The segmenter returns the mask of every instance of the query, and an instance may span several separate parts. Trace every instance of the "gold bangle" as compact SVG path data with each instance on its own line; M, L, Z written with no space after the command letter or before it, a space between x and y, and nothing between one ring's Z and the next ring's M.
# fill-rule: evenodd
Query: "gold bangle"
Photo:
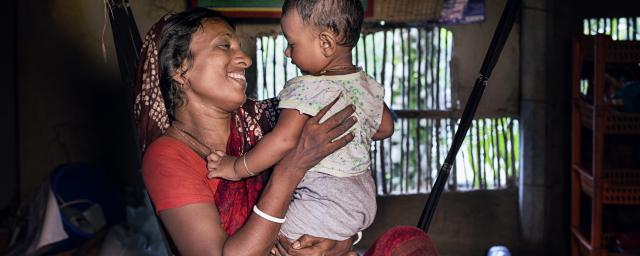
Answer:
M248 167L246 161L246 154L242 156L243 160L243 163L245 167L245 170L250 177L255 176L255 173L251 172ZM235 168L235 164L234 162L234 166Z

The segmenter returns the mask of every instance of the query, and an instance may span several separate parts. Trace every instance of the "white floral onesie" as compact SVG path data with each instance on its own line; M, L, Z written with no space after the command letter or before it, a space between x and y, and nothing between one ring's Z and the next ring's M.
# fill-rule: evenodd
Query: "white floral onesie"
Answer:
M303 234L343 241L369 226L372 222L376 212L375 185L369 168L370 162L369 154L372 138L381 123L383 108L384 88L378 83L362 71L350 74L333 76L300 76L288 81L279 95L281 109L295 109L307 115L314 116L342 92L342 96L323 118L321 122L350 104L355 104L356 110L355 115L358 121L351 130L356 135L350 143L325 158L308 172L298 186L286 216L287 220L281 228L281 233L293 241Z

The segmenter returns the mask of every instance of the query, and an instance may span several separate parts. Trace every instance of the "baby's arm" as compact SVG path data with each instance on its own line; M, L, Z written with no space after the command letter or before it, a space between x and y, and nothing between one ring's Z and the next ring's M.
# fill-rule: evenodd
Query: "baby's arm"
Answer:
M394 132L394 125L392 115L385 102L383 109L383 111L381 123L378 129L374 135L372 137L373 140L381 140L390 137Z
M295 146L305 123L309 116L301 113L297 110L291 109L282 109L277 123L274 129L263 137L261 141L251 150L242 157L223 156L218 167L213 169L209 167L209 178L218 177L231 180L235 180L255 175L263 171L277 163L287 152Z

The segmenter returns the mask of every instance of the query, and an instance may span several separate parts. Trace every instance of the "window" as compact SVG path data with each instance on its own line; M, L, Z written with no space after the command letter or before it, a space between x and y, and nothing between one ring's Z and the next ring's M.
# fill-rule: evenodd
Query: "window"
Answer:
M623 17L621 18L595 18L585 19L583 22L583 34L588 35L605 34L611 36L613 40L640 40L640 17Z
M612 40L618 40L627 41L633 40L637 41L640 40L640 17L621 17L617 18L591 18L583 20L583 34L588 35L605 34L611 36ZM580 80L580 91L583 95L587 95L589 87L589 79L585 78Z
M404 27L364 32L353 52L354 62L386 87L385 103L397 114L396 131L390 139L373 143L371 153L377 187L379 195L425 193L430 191L451 143L462 111L460 101L452 88L450 64L453 42L453 33L441 27ZM515 186L519 169L519 139L518 120L510 117L480 118L475 120L459 153L452 171L447 190L495 189ZM283 54L287 42L282 35L270 35L257 38L258 98L275 97L286 81L300 74Z

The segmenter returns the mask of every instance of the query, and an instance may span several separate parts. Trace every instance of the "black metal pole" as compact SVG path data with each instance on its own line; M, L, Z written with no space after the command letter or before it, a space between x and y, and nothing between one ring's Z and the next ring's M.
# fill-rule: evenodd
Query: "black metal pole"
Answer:
M453 141L443 164L439 170L437 178L419 220L418 227L427 232L439 200L446 184L453 164L456 156L463 142L467 132L470 127L482 95L492 71L495 66L517 16L520 11L520 4L521 0L508 0L497 27L489 48L485 56L478 78L477 78L462 115L458 129L455 134Z
M137 71L138 59L138 55L142 45L142 40L138 30L130 7L129 0L109 0L105 2L111 24L113 36L121 78L126 87L128 96L133 97L130 89L134 87L134 82ZM130 105L128 109L132 109Z

